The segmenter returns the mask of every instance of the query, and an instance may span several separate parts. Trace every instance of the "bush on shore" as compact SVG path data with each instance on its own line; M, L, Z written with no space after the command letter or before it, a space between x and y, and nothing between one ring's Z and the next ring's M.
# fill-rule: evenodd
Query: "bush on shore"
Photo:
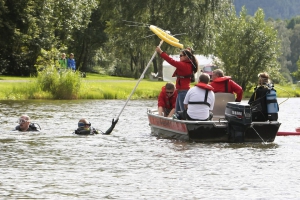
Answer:
M59 72L53 67L49 67L51 68L47 68L42 71L38 73L37 80L37 84L41 89L43 91L51 93L54 99L77 99L80 89L81 85L81 81L80 74L76 71L75 73L71 70L66 70Z

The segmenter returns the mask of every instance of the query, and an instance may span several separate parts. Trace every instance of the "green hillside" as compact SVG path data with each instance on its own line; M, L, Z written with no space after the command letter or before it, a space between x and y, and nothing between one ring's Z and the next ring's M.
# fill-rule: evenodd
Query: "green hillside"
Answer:
M296 16L300 15L300 0L232 0L236 9L237 14L241 11L242 6L246 5L245 6L248 12L248 14L253 16L255 12L256 12L258 8L262 8L264 11L265 15L265 19L271 18L276 19L290 19Z

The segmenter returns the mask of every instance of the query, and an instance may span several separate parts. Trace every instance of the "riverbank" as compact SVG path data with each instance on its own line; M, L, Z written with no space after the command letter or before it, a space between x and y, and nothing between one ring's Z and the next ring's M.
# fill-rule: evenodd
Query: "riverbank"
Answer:
M138 80L137 79L121 77L93 74L87 74L87 77L81 79L82 83L77 99L127 99L130 94L137 84ZM15 100L38 99L54 99L51 95L37 88L35 77L13 77L0 75L0 100ZM156 99L158 96L162 86L166 85L166 82L143 79L137 87L131 98L132 99ZM296 85L275 85L278 97L300 97L300 87ZM244 91L243 99L250 98L252 91Z
M81 86L78 95L77 99L127 99L130 94L137 84L137 79L121 77L101 75L97 74L87 74L87 78L81 78ZM37 85L36 78L32 77L14 77L4 76L0 75L0 100L15 100L38 99L53 99L52 95L39 89ZM130 99L153 99L157 97L161 89L166 83L161 81L151 81L146 79L141 81Z

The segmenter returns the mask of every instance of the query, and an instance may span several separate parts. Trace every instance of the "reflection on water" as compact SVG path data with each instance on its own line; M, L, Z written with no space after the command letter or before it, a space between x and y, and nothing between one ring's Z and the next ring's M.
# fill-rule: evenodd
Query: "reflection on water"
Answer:
M229 144L223 143L213 144L191 143L173 140L159 139L151 136L146 113L147 108L153 108L157 105L155 100L139 101L130 101L124 110L117 125L111 135L77 136L71 134L76 128L79 118L85 117L91 121L92 125L104 131L110 127L112 119L118 115L125 102L120 100L82 100L78 101L0 101L2 129L0 136L0 168L1 172L0 195L3 199L33 199L37 198L48 199L295 199L299 198L300 193L298 185L300 178L299 168L300 162L300 136L277 137L274 143L262 144ZM296 125L300 126L299 120L300 106L297 99L290 99L280 106L279 120L283 123L280 130L293 131ZM33 121L39 124L43 130L39 133L23 133L11 131L17 119L22 114L27 114L31 116Z

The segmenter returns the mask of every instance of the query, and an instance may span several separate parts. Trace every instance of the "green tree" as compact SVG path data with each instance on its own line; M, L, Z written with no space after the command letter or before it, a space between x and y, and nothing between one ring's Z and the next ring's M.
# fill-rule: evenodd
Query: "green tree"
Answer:
M227 75L231 75L234 80L241 85L244 90L248 88L257 81L257 75L259 72L266 71L271 74L272 79L276 81L275 77L279 77L279 65L277 61L279 53L280 44L278 40L276 31L264 21L264 14L262 9L258 9L254 16L255 17L247 16L246 8L243 8L238 18L236 15L234 9L229 10L226 18L222 22L220 29L220 32L216 39L216 51L215 55L222 60L224 69Z
M291 32L290 30L286 28L286 22L281 20L276 20L276 21L269 19L267 23L273 26L276 31L277 29L277 36L279 41L281 41L281 52L278 58L278 62L280 63L281 67L280 72L287 81L292 83L293 82L289 68L290 69L292 65L292 63L290 60L286 60L290 57L291 54L291 50L290 47L291 43L289 39L289 34L290 36Z
M292 73L292 75L293 75L295 79L299 81L300 79L300 56L297 62L297 64L298 70Z
M294 28L296 24L300 24L300 16L296 16L291 19L289 20L288 21L287 24L288 22L287 27L289 29L294 29Z
M94 71L93 67L95 64L94 60L98 60L96 58L98 50L104 45L108 38L106 33L104 32L106 24L101 18L102 12L103 12L99 6L91 13L90 21L86 28L74 31L73 36L74 42L70 42L69 48L73 50L77 54L76 59L77 70L88 72Z
M0 5L0 62L0 72L5 74L20 75L28 76L36 71L34 65L42 49L49 50L56 48L60 49L71 44L75 40L72 36L75 30L83 30L88 24L92 10L97 6L97 1L93 0L72 0L68 1L42 0L1 0Z
M210 53L214 44L215 19L222 10L222 5L228 4L228 1L222 0L176 0L171 3L161 0L140 1L138 0L127 1L109 0L101 0L101 8L107 10L110 8L110 12L104 13L104 18L108 20L106 32L109 34L109 41L106 45L111 47L117 59L112 65L123 66L123 63L129 61L130 65L129 70L137 77L143 70L145 65L151 56L150 53L153 53L155 48L159 43L159 38L153 35L147 26L155 25L165 30L171 31L171 34L175 34L176 36L185 47L191 46L195 49L197 53ZM154 72L159 72L159 75L162 75L162 60L158 57L153 62L154 68ZM162 49L170 54L178 54L179 50L167 44L163 44ZM111 8L112 3L115 8ZM119 64L118 60L123 62Z
M300 24L297 24L293 27L295 28L291 30L291 34L289 38L291 42L291 54L290 59L292 63L292 64L289 68L290 72L294 72L297 71L297 62L299 58L300 52Z
M35 69L31 65L32 61L34 61L37 56L36 55L39 50L37 43L39 42L38 40L39 30L37 25L36 20L32 15L33 12L35 12L34 7L35 3L31 0L5 0L7 1L1 1L0 7L1 6L0 18L2 19L0 26L0 72L5 74L24 75L28 75Z

